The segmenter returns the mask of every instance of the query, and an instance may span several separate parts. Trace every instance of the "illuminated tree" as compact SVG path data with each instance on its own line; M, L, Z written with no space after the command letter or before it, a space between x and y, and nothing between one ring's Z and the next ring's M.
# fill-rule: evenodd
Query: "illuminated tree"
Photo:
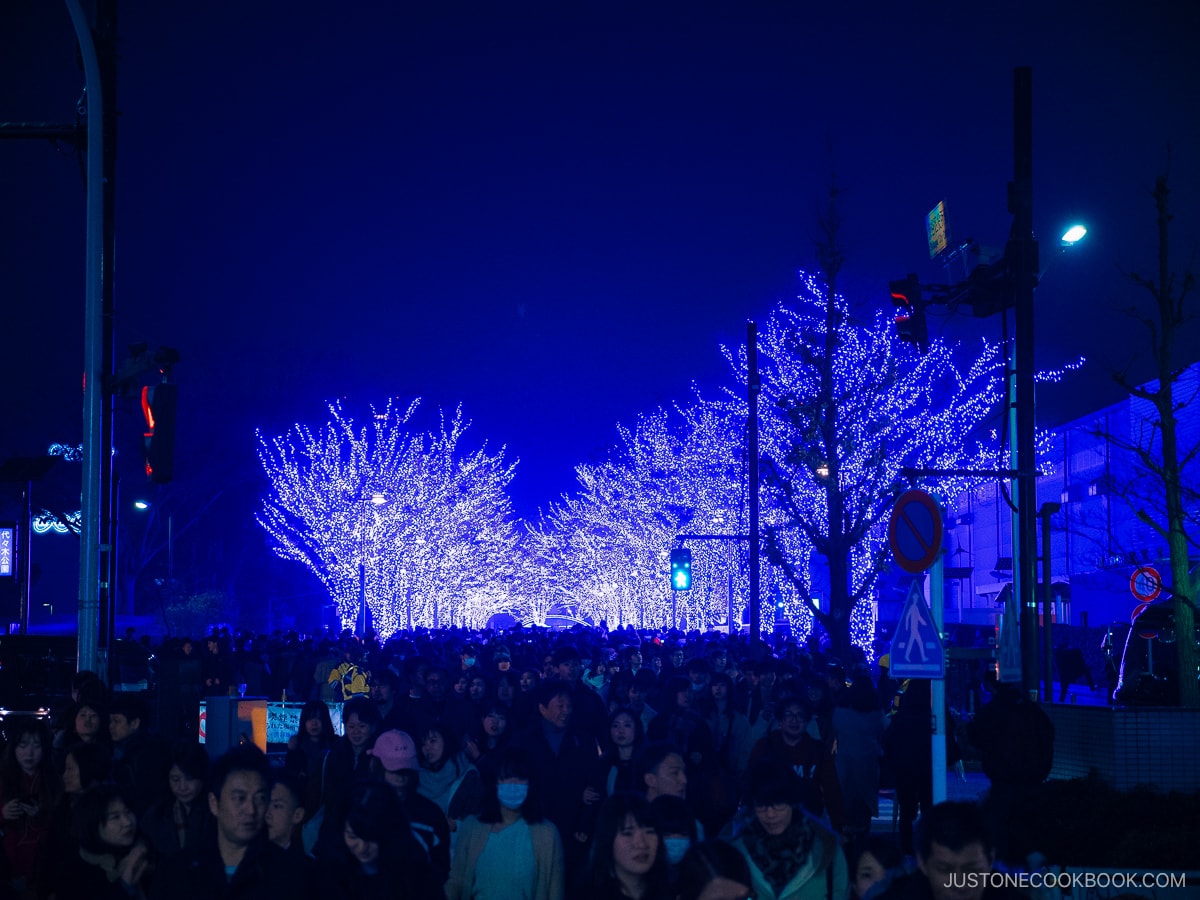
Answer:
M984 342L977 356L958 366L953 348L936 339L923 356L901 344L890 318L880 312L867 322L854 320L845 299L819 278L802 274L802 291L795 304L775 307L759 337L760 408L764 481L764 540L766 556L781 569L799 598L828 632L837 654L844 654L852 641L865 646L872 630L871 599L876 578L888 561L884 526L892 500L907 484L900 471L906 467L930 469L998 468L997 452L971 446L968 438L996 409L1002 394L1002 359L996 346ZM923 485L950 500L970 484L963 478L924 479ZM727 353L736 377L745 385L748 371L745 346ZM731 408L744 411L743 391L729 393Z
M692 591L674 592L670 590L668 556L680 533L736 535L744 499L742 425L729 419L721 406L698 399L691 408L660 409L638 417L633 428L618 427L619 442L604 463L576 467L579 492L554 506L535 532L536 556L550 566L543 574L556 601L577 615L616 626L705 628L726 619L731 590L740 591L742 572L737 541L692 541L694 581Z
M1178 648L1178 701L1183 707L1200 707L1200 683L1197 679L1200 651L1196 641L1196 603L1200 590L1200 575L1192 566L1192 554L1198 543L1194 512L1200 499L1195 487L1195 463L1200 454L1200 445L1181 434L1178 411L1196 398L1177 360L1185 347L1185 326L1195 314L1186 301L1197 280L1191 271L1180 277L1171 269L1169 251L1169 189L1167 176L1158 176L1153 194L1157 213L1158 249L1157 278L1130 273L1130 280L1148 294L1153 302L1152 311L1130 310L1131 315L1147 328L1157 379L1148 385L1135 385L1124 372L1115 374L1116 381L1132 396L1134 407L1131 438L1107 432L1098 433L1133 458L1137 484L1123 493L1138 519L1166 540L1171 571L1172 609Z
M572 603L565 576L565 546L563 534L548 525L544 518L537 523L526 523L514 561L516 567L511 612L521 620L545 627L548 617L557 605L568 609Z
M285 435L269 439L258 434L260 461L272 485L257 517L280 557L303 563L318 577L336 604L342 624L351 628L358 621L361 598L365 598L375 628L384 638L403 626L483 625L485 607L506 605L517 536L506 490L516 467L484 447L469 453L459 446L469 424L457 409L452 417L439 416L438 428L426 433L410 428L419 400L401 412L391 405L372 413L369 424L359 427L338 403L329 405L330 420L318 430L297 424Z

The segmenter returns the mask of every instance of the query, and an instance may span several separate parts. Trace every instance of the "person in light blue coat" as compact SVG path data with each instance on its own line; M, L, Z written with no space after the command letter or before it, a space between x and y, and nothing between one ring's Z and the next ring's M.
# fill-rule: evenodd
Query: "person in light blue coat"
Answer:
M846 896L848 885L846 861L837 837L827 826L803 810L800 804L801 788L798 777L787 767L771 759L755 766L750 773L746 791L748 810L742 826L732 844L745 858L749 867L756 900L840 900Z

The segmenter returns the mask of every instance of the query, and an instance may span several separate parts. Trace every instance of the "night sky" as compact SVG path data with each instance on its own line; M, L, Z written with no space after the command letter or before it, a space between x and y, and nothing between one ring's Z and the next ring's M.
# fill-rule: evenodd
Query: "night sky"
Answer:
M255 427L276 433L296 421L322 422L326 400L345 396L357 405L422 395L430 408L464 403L474 437L521 459L512 494L525 515L574 487L573 465L600 457L615 438L614 423L686 396L693 380L710 389L729 380L717 345L744 340L745 323L796 292L796 269L815 266L813 246L832 171L843 191L844 290L861 310L888 303L887 281L915 270L926 283L949 280L925 249L923 214L945 198L954 236L1001 248L1007 236L1006 185L1012 174L1012 68L1034 67L1035 216L1047 271L1038 295L1039 367L1089 356L1088 388L1044 392L1043 425L1115 399L1107 371L1145 357L1145 339L1113 309L1139 298L1120 277L1121 268L1154 272L1155 232L1150 192L1171 151L1177 269L1193 260L1200 233L1200 12L1185 2L948 4L364 2L136 2L120 7L117 311L117 359L131 341L180 350L179 480L204 467L252 471ZM1 456L42 454L50 441L80 439L85 191L73 153L43 142L0 143ZM0 120L70 120L82 83L66 6L43 0L7 0L0 15ZM998 320L934 317L932 334L998 336ZM1069 256L1056 256L1058 234L1074 218L1086 221L1092 234ZM129 436L141 426L126 403L116 428ZM121 462L131 480L139 461Z

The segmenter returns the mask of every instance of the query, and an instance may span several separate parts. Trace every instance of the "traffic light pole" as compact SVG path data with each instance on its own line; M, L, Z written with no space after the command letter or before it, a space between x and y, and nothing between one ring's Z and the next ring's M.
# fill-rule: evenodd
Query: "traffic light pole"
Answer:
M80 49L87 90L86 246L83 465L77 664L79 669L101 670L101 646L107 652L108 634L100 641L102 586L104 602L108 604L113 585L111 568L112 398L108 390L112 369L113 275L113 205L115 182L115 0L101 0L97 5L97 21L94 30L78 0L66 0Z
M720 535L683 533L676 535L676 541L691 540L746 541L748 545L748 564L749 596L747 600L748 628L752 647L758 644L760 636L760 544L759 521L760 515L759 492L759 443L758 398L761 388L758 368L757 335L756 322L747 321L747 398L748 404L747 429L748 509L749 525L747 534ZM675 623L675 591L672 595L672 627ZM728 624L732 632L732 615Z
M1037 572L1036 487L1034 369L1034 294L1038 271L1038 248L1033 229L1032 155L1032 73L1029 67L1020 67L1014 70L1014 178L1009 190L1009 210L1013 217L1012 230L1006 252L1012 278L1016 325L1015 344L1015 370L1017 411L1018 507L1017 589L1019 601L1023 691L1029 696L1038 689L1039 651L1036 587Z

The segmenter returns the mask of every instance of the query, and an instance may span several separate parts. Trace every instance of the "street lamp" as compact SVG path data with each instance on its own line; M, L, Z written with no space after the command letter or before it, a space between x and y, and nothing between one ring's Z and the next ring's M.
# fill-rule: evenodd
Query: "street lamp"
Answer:
M1082 240L1086 235L1088 231L1084 225L1080 224L1074 224L1065 231L1061 238L1061 243L1063 247L1070 247Z
M168 512L167 517L167 552L168 564L167 566L168 584L173 583L173 513ZM132 502L134 508L139 511L145 511L151 509L152 502L142 499L138 499Z
M356 633L359 638L364 638L369 624L368 619L368 607L366 597L366 578L365 567L366 545L366 525L364 521L360 534L359 579L359 607L356 619ZM387 495L382 492L377 491L363 494L360 498L365 507L370 506L376 510L375 519L375 524L378 525L378 509L388 502Z

